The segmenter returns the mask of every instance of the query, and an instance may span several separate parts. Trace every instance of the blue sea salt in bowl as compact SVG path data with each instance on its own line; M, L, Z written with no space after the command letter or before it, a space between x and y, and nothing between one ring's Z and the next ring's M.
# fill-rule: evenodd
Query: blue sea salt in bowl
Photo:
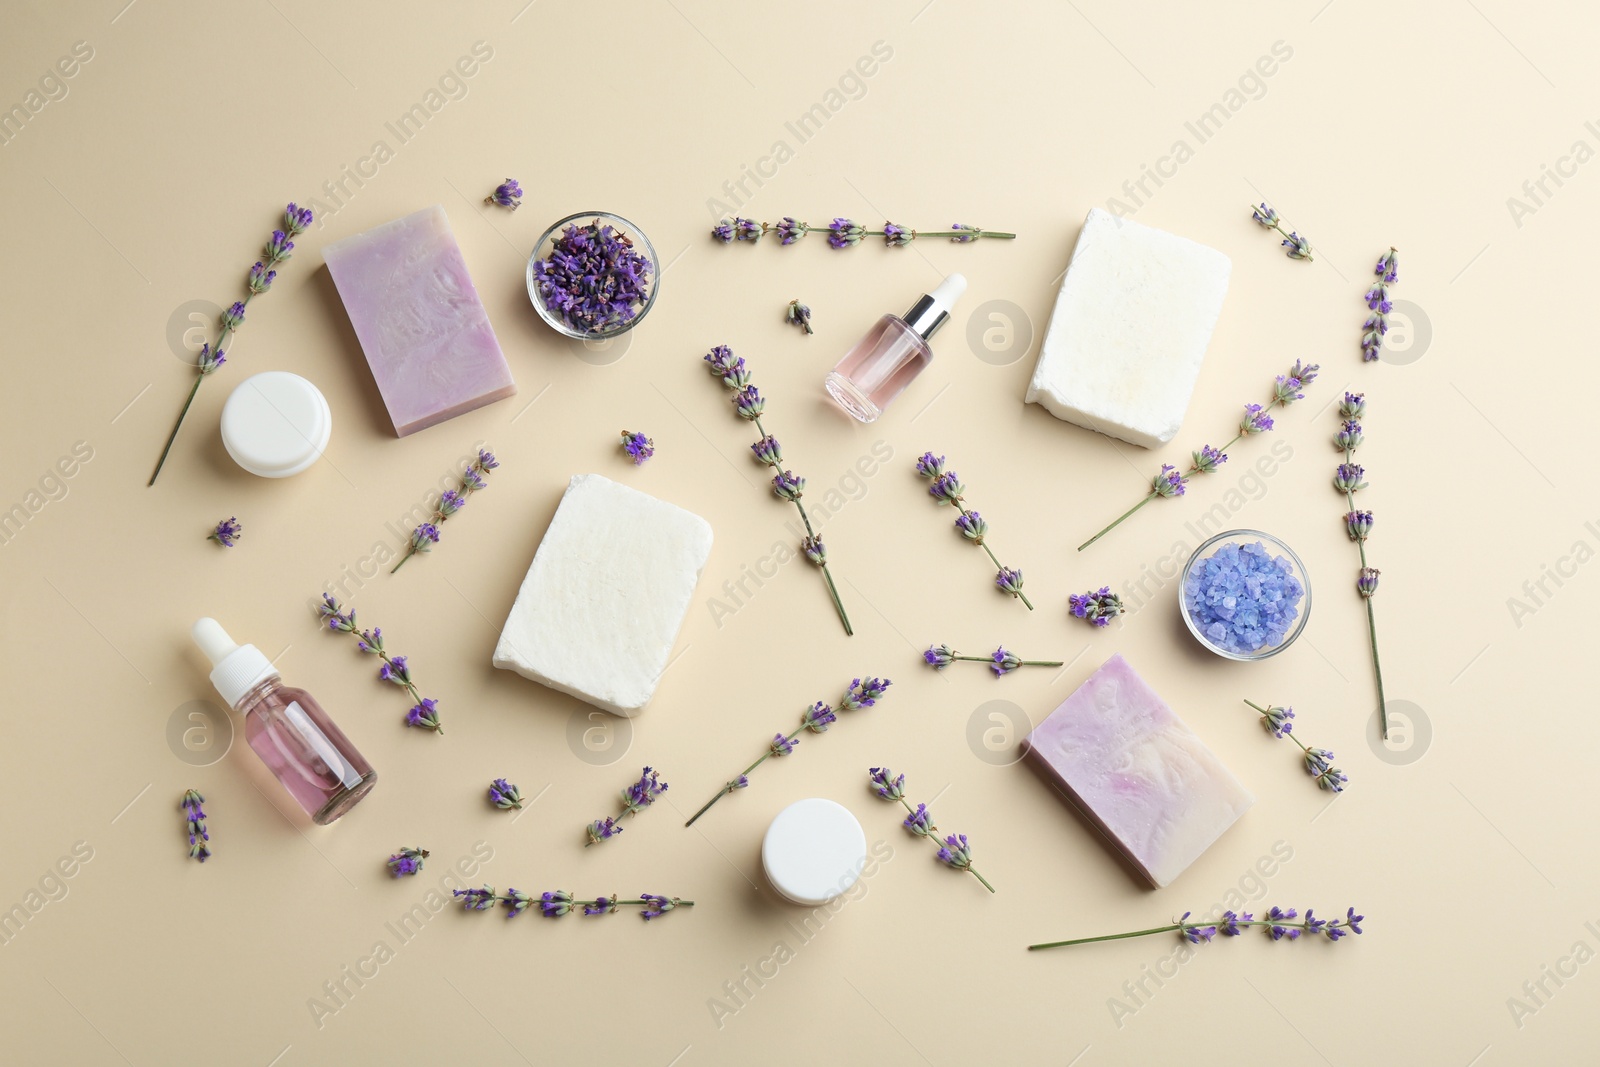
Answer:
M1286 544L1272 536L1252 529L1222 532L1203 543L1190 557L1181 575L1180 611L1189 630L1207 649L1225 658L1244 661L1263 659L1286 649L1301 633L1310 612L1310 587L1302 561Z

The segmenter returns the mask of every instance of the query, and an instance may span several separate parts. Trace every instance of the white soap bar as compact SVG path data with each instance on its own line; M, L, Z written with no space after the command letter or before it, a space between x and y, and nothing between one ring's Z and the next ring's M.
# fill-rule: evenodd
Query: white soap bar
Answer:
M620 716L636 715L650 700L670 655L711 548L713 531L704 518L599 475L573 475L522 584L495 649L492 663Z
M1059 419L1147 448L1171 441L1181 426L1203 358L1226 293L1232 263L1222 253L1189 240L1095 209L1088 212L1055 304L1025 401L1039 404Z
M762 840L763 869L774 888L793 903L818 907L848 891L857 882L868 860L864 830L853 814L839 803L823 798L808 798L789 805L774 818Z

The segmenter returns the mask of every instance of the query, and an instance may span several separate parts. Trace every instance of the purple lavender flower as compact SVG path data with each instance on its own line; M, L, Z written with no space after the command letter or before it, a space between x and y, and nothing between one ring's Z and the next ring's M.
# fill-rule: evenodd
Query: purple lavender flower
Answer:
M955 869L964 871L971 868L971 851L966 834L954 834L946 837L943 847L939 848L937 855L938 860Z
M274 230L263 249L263 255L266 262L273 265L283 261L290 257L294 244L282 230Z
M725 219L712 227L711 234L715 239L725 244L730 243L734 237L734 232L733 227L729 221Z
M222 330L229 331L236 331L243 322L245 317L245 303L236 301L228 308L221 312L219 319L219 325Z
M621 434L621 444L627 455L631 458L634 465L641 465L654 455L655 451L652 440L642 433L623 430Z
M737 217L733 220L736 240L753 242L759 240L765 231L764 225L749 219Z
M829 726L837 721L837 715L830 706L821 701L817 701L802 714L801 726L815 733L825 732Z
M901 774L897 776L888 767L882 768L871 768L869 774L870 785L876 795L885 800L892 801L902 801L904 796L905 775Z
M1267 229L1275 228L1279 220L1278 213L1266 203L1264 202L1252 209L1252 219L1259 225Z
M935 479L942 475L945 470L946 457L941 456L936 457L930 452L926 452L915 462L916 470L918 474L926 478Z
M408 847L403 847L395 854L390 856L386 862L388 869L393 877L413 876L423 868L423 861L429 854L428 850Z
M952 243L969 243L979 239L982 235L982 228L959 223L952 223L950 229L954 231L964 231L949 238Z
M1388 315L1393 311L1393 303L1389 296L1388 286L1397 281L1397 252L1392 248L1378 260L1374 272L1378 280L1364 293L1364 300L1371 313L1364 321L1361 342L1363 360L1369 362L1379 360L1383 341L1388 329Z
M1169 464L1163 464L1160 472L1152 479L1151 488L1153 494L1162 497L1183 496L1186 491L1186 476L1175 467Z
M733 401L737 414L744 419L754 421L764 412L764 401L755 385L747 385L734 394Z
M210 342L205 342L202 346L202 350L197 359L197 366L201 375L208 375L225 364L226 360L223 350L219 347L213 351Z
M1364 394L1345 392L1338 408L1340 418L1346 420L1357 420L1365 414L1366 406Z
M253 295L259 295L266 292L270 287L276 276L276 271L268 270L263 263L258 261L251 268L247 277L247 289Z
M636 249L632 238L596 218L592 223L567 225L553 242L550 252L533 265L534 289L544 308L576 333L591 335L617 331L633 321L650 296L654 266L650 257Z
M306 230L314 220L312 209L299 207L293 201L286 206L282 221L284 230L288 232L288 236L297 236Z
M1021 659L1000 646L991 656L992 662L989 668L995 673L996 677L1001 677L1019 668L1022 664Z
M453 890L453 896L459 899L464 909L481 911L491 909L497 899L494 888L486 885L479 889L461 889Z
M208 842L209 834L206 825L206 814L203 809L204 797L195 789L187 789L181 799L181 806L185 816L190 857L202 863L212 855Z
M1286 405L1304 397L1301 380L1297 377L1292 375L1279 375L1275 377L1274 398L1278 403Z
M433 544L439 543L440 535L437 525L433 523L422 523L415 528L411 540L411 545L414 551L425 552L430 551Z
M521 809L523 806L520 791L516 785L503 778L494 779L488 789L488 799L496 808L502 810Z
M485 471L497 469L500 465L493 453L487 450L480 449L478 453L477 466L480 470Z
M378 673L380 680L388 681L401 686L411 685L411 678L408 666L408 656L395 656L380 665ZM373 631L373 641L368 642L375 652L381 652L381 628Z
M835 249L843 249L854 245L861 241L864 234L863 228L854 222L846 218L839 217L834 219L828 229L829 233L828 244Z
M961 512L955 520L956 526L967 539L981 545L988 530L988 524L976 510Z
M552 918L565 916L571 911L573 898L572 894L564 890L542 892L539 902L540 913L545 917Z
M996 576L995 581L997 588L1014 597L1022 598L1023 576L1019 568L1001 567Z
M1288 373L1287 377L1298 382L1301 387L1311 385L1319 375L1320 365L1316 364L1305 364L1298 359ZM1296 392L1294 396L1280 401L1286 406L1294 400L1303 399L1303 393Z
M930 646L923 654L924 662L938 670L942 670L955 660L956 653L946 645Z
M929 494L940 501L958 505L966 489L960 482L957 473L953 471L946 471L934 478L929 488Z
M1111 592L1108 586L1103 586L1098 590L1069 596L1069 611L1075 617L1083 619L1093 626L1102 627L1108 626L1111 619L1124 613L1124 607L1119 595Z
M465 499L457 490L446 490L441 493L439 502L436 509L441 517L447 518L455 513L465 506Z
M1397 251L1392 247L1378 260L1374 273L1386 284L1392 284L1397 282Z
M826 548L820 536L813 535L802 539L801 546L802 553L812 563L819 566L825 565L827 556Z
M1254 920L1253 913L1238 914L1231 910L1223 912L1222 920L1218 925L1219 932L1225 936L1239 936L1242 932L1241 924L1251 924Z
M641 918L647 921L663 916L668 912L680 906L686 906L690 903L674 898L646 893L641 893L640 897L646 906L641 912Z
M774 476L772 480L775 494L781 498L790 501L798 501L803 495L803 491L806 481L803 477L797 476L790 471L784 470Z
M509 888L506 896L499 899L507 907L507 919L516 918L531 907L533 900L529 894L515 888Z
M1343 783L1348 782L1348 777L1331 763L1335 757L1333 751L1320 748L1313 747L1305 749L1304 762L1308 773L1314 776L1318 787L1335 793L1343 792ZM1308 909L1306 921L1310 921L1310 913Z
M892 684L891 680L874 677L864 679L855 678L839 700L841 711L852 711L875 706L877 699L883 695Z
M811 309L796 299L787 304L785 315L785 322L800 329L809 336L814 333L811 324Z
M1363 430L1361 424L1353 419L1348 419L1342 422L1340 430L1336 433L1333 440L1336 448L1347 453L1354 452L1363 442Z
M1364 468L1358 464L1344 463L1336 467L1333 484L1336 489L1347 494L1352 494L1365 487L1367 483L1363 480L1364 474Z
M1194 471L1200 473L1210 473L1215 471L1219 466L1227 461L1228 457L1224 452L1208 444L1204 446L1200 451L1192 453Z
M436 709L437 700L423 698L407 712L405 721L408 726L435 731L441 731L441 724Z
M1294 728L1291 721L1296 715L1291 707L1272 706L1261 712L1261 722L1264 730L1274 737L1279 739L1288 738Z
M795 243L809 231L807 224L797 221L791 217L786 216L775 227L775 231L779 238L780 244L785 246Z
M486 197L484 202L513 210L517 209L523 196L523 191L517 180L513 178L507 178Z
M1262 405L1253 403L1245 405L1246 414L1239 427L1241 435L1252 435L1271 430L1274 424L1273 420L1266 412Z
M1352 541L1365 542L1373 526L1373 513L1369 511L1354 510L1347 513L1345 517L1345 522L1348 536Z
M234 547L242 533L242 526L234 516L217 523L207 538L226 548Z
M1281 940L1286 938L1290 940L1298 939L1302 931L1297 927L1292 927L1278 924L1287 923L1298 917L1298 911L1294 908L1281 909L1274 904L1267 913L1267 917L1274 925L1268 926L1269 934L1273 940Z
M598 843L611 838L621 833L623 829L612 816L592 821L587 830L590 843Z
M1371 598L1378 589L1380 570L1370 567L1362 567L1358 573L1357 588L1359 595L1364 598Z
M1215 925L1195 926L1185 925L1191 913L1186 911L1178 921L1180 925L1179 934L1193 944L1208 943L1216 936L1217 930Z
M1355 913L1353 907L1347 908L1347 917L1345 923L1346 927L1358 935L1363 933L1359 923L1365 919L1365 915L1359 915Z
M633 814L652 804L669 789L668 783L660 780L659 775L651 766L644 766L640 778L623 789L622 796L625 814Z
M616 912L619 908L619 900L615 897L599 896L591 902L586 902L583 907L583 915L588 916L594 916Z
M1297 232L1291 232L1285 239L1281 241L1281 245L1287 249L1286 254L1289 258L1311 260L1311 248L1308 241L1300 236Z
M886 221L883 226L883 234L886 244L890 247L904 246L914 239L916 232Z
M772 466L779 466L782 461L781 449L778 441L770 435L763 437L750 447L756 459L761 463Z
M787 737L781 733L777 733L770 745L770 751L773 756L785 756L791 754L797 746L799 739Z
M339 602L330 594L324 593L323 598L323 603L317 607L318 616L327 620L329 629L352 633L355 629L355 614L353 610L348 613L341 613Z
M710 373L720 378L725 376L739 360L734 355L731 349L725 345L719 345L713 347L703 358Z
M926 837L936 832L936 828L932 822L932 818L925 804L919 803L902 823L908 830L917 835Z

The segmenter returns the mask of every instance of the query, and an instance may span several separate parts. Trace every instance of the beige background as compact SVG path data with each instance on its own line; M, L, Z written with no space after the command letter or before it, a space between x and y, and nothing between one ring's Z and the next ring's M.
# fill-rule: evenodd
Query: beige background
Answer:
M1600 867L1582 834L1597 731L1577 669L1592 654L1594 581L1587 329L1599 138L1589 16L1511 3L1075 4L835 3L787 10L693 0L616 5L222 3L10 3L0 104L20 103L79 41L93 54L0 150L5 353L0 508L38 507L0 549L6 701L0 907L55 893L0 951L0 1026L7 1062L76 1064L476 1062L1012 1062L1551 1063L1584 1060L1600 974ZM495 635L569 474L600 471L708 517L718 540L656 702L630 729L584 740L585 707L487 665ZM1227 252L1233 284L1180 440L1149 455L1058 422L1019 400L1080 219L1182 140L1194 151L1135 216ZM1037 721L1114 651L1123 651L1260 797L1255 809L1167 891L1141 889L1041 780L981 743L997 699ZM447 211L520 386L517 397L397 442L320 259L324 244L438 201ZM209 612L321 698L381 772L377 791L336 828L310 827L242 743L169 744L167 727L213 696L186 628ZM1208 659L1180 629L1170 580L1119 627L1097 634L1064 617L1067 593L1164 571L1197 542L1186 526L1220 503L1232 524L1273 530L1305 556L1317 596L1307 633L1287 655L1253 666ZM523 290L525 252L550 220L594 207L635 218L669 261L660 304L622 352L574 351L535 319ZM700 354L722 341L750 359L794 468L845 501L823 527L859 634L844 638L814 573L788 565L718 626L708 601L789 537ZM759 875L759 835L777 809L807 794L843 801L894 857L806 944ZM828 408L818 379L855 337L954 269L972 280L931 368L878 426L854 426ZM1145 927L1223 901L1230 890L1332 914L1357 904L1369 932L1337 946L1249 939L1210 946L1138 1002L1123 991L1173 955L1167 938L1028 955L1028 942ZM221 451L216 418L231 387L266 368L304 373L328 394L336 424L326 463L283 483L244 475ZM692 895L699 906L658 924L439 914L403 945L388 928L476 848L492 885ZM1377 746L1364 631L1331 475L1332 398L1363 388L1388 690L1412 728ZM292 197L323 213L198 400L157 488L143 485L189 379L183 332L230 300L281 204ZM721 248L705 235L725 184L761 166L744 214L1015 229L1015 243ZM1311 396L1226 467L1079 556L1072 546L1135 499L1150 472L1225 431L1296 356L1324 364ZM814 699L869 671L896 680L884 703L816 739L686 832L681 819ZM430 558L372 578L374 546L480 440L505 463ZM307 602L336 582L442 704L444 738L401 729L402 701L346 642L318 633ZM1039 610L1004 601L909 468L926 447L949 454ZM942 868L862 786L866 767L889 761L948 828L968 833L998 896ZM1294 704L1301 736L1335 750L1352 783L1331 805L1239 700ZM1403 306L1386 364L1362 365L1357 345L1370 262L1399 246ZM670 800L602 849L582 849L582 829L646 761L671 781ZM978 667L934 675L915 653L939 641L1070 661L995 681ZM477 41L493 53L404 145L385 127L432 90ZM719 1028L709 1002L782 941L794 956ZM202 867L185 859L177 797L188 785L207 794L216 857ZM1315 264L1290 263L1246 211L1265 196L1315 244ZM394 955L319 1026L308 1003L382 941ZM481 790L503 774L540 799L516 820L487 809ZM380 865L402 843L433 850L422 878L390 881ZM1237 111L1203 144L1184 126L1242 85ZM615 447L619 427L649 431L660 455L635 471ZM515 215L479 202L508 173L529 189ZM779 322L793 296L814 308L817 334L805 339ZM383 139L394 152L361 187L345 176ZM228 514L247 530L229 553L202 540ZM802 143L785 123L832 102L823 129ZM60 883L46 877L78 841L93 857ZM845 77L878 41L891 54L866 78ZM1248 75L1277 42L1293 53L1259 81ZM48 473L77 446L93 456L60 482ZM865 479L850 473L875 447L893 454Z

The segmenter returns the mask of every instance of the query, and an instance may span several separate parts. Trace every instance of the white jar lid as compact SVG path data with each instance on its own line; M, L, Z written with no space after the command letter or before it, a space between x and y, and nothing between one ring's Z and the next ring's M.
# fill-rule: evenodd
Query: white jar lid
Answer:
M322 455L331 434L331 411L323 394L308 380L291 372L271 371L254 375L240 383L225 402L221 418L221 434L226 450L239 466L256 475L269 478L287 477L307 469Z
M856 883L868 859L864 830L853 814L839 803L823 798L808 798L788 806L774 818L763 839L762 856L765 873L775 890L787 899L802 905L819 906L849 890Z

